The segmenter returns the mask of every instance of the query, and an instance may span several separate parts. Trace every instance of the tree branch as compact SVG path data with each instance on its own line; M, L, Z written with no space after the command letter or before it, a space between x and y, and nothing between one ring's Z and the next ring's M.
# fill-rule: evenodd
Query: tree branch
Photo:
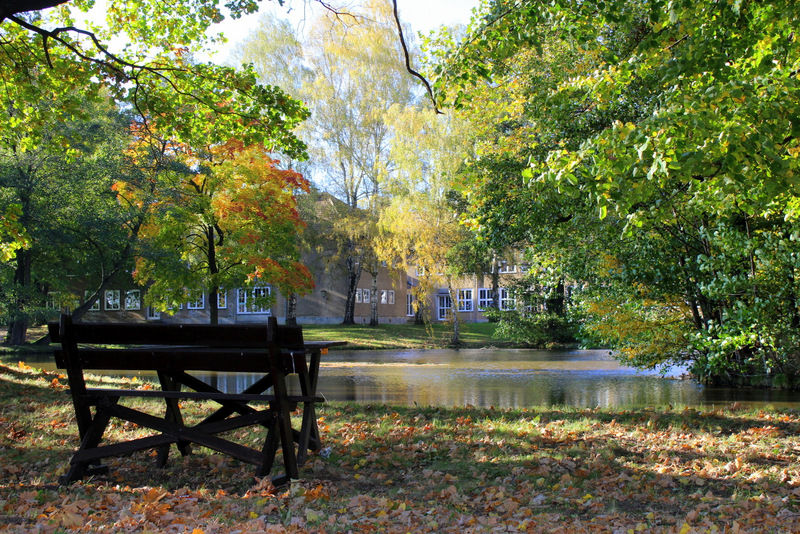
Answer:
M411 67L410 56L405 39L398 11L397 0L393 0L393 8L394 16L398 31L398 34L405 59L406 70L411 74L423 82L434 107L435 113L438 114L442 114L442 111L438 108L432 88L427 79Z

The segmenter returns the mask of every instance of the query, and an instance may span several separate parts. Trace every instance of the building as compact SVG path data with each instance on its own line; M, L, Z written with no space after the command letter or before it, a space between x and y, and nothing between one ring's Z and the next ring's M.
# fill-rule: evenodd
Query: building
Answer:
M160 312L143 304L145 289L133 286L131 280L106 290L84 318L85 321L138 322L173 322L208 323L210 316L209 296L200 291L193 291L189 302L170 312ZM380 323L399 324L414 322L416 314L412 289L419 284L419 273L401 274L384 267L380 269L376 289L372 288L372 277L364 272L357 287L354 315L356 323L370 323L373 293L376 299ZM309 263L316 287L312 293L297 299L296 316L298 324L340 324L343 319L347 287L344 269L326 266L320 261ZM452 296L446 288L436 288L427 303L433 321L446 321L455 310L462 322L482 322L487 320L484 313L492 304L492 274L464 276L454 283ZM248 289L231 289L220 293L218 297L219 322L225 324L265 322L267 317L276 316L281 322L288 316L288 299L282 294L273 294L273 288L266 285ZM515 304L510 287L514 281L527 272L524 266L501 264L499 271L499 307L504 310L515 309ZM259 306L255 301L266 295L274 295L274 303L268 307ZM64 308L53 295L48 306L54 308Z

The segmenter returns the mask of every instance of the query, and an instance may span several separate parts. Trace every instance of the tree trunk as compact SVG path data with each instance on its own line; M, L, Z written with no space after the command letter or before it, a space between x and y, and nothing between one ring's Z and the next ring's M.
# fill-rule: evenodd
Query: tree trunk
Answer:
M553 293L551 298L546 299L546 309L547 313L561 317L565 316L565 307L564 303L565 299L564 294L564 279L558 281L558 283Z
M452 288L448 283L448 290L451 301L451 313L453 325L453 328L451 340L451 345L457 348L460 344L460 325L458 309L458 302L453 292Z
M378 273L376 268L374 271L370 273L372 278L371 283L371 309L370 326L377 327L379 323L378 304Z
M16 293L5 343L14 346L19 346L24 344L26 340L29 323L29 318L26 307L29 302L29 294L31 287L31 276L32 254L29 249L21 249L17 250L15 259L16 267L13 280Z
M222 244L223 238L223 234L220 230L215 236L216 225L209 225L206 230L207 250L207 260L211 282L209 289L209 306L210 314L209 321L211 325L219 325L219 320L218 299L219 289L218 278L219 270L216 258L216 246Z
M291 293L287 298L287 310L285 322L288 325L297 325L297 293Z
M0 3L0 22L6 17L25 12L37 11L54 7L68 2L70 0L2 0Z
M350 255L346 258L347 274L347 293L345 303L345 308L343 322L344 325L351 325L355 324L354 315L354 310L356 298L356 290L360 279L361 271L361 267L355 256Z
M219 325L219 310L218 306L219 300L219 288L216 284L212 284L209 290L209 323L212 325Z
M500 310L499 276L499 264L495 255L492 262L491 281L492 300L491 304L491 308L495 310Z

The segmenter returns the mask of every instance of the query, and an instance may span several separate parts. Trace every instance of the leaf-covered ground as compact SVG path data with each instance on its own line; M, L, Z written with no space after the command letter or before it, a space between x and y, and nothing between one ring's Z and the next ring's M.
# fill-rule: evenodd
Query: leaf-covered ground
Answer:
M185 458L175 453L167 469L158 469L150 452L109 460L110 474L60 488L56 483L78 441L63 378L23 366L0 368L0 530L12 532L110 532L241 533L494 532L800 532L800 416L797 412L693 409L607 410L534 409L517 411L468 408L410 408L333 404L320 408L320 424L326 448L301 469L301 480L277 490L266 481L253 481L253 467L203 449ZM237 438L254 443L263 438L257 430L242 431ZM114 434L142 432L118 424ZM204 408L186 403L187 414Z

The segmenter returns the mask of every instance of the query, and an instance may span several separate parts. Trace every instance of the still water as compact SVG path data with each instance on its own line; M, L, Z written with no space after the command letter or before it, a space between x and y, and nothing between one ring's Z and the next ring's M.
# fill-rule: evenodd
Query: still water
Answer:
M621 365L612 358L608 351L596 350L549 351L540 350L480 349L445 350L404 351L332 351L323 357L317 391L329 400L384 404L462 406L517 408L540 406L569 406L583 408L606 407L626 408L671 404L675 406L724 406L736 402L746 405L800 408L800 392L707 388L692 380L679 378L683 370L675 370L666 374L638 371ZM219 373L198 376L224 391L241 391L255 379L252 375ZM53 369L52 360L38 358L28 364ZM142 379L155 378L140 373Z

